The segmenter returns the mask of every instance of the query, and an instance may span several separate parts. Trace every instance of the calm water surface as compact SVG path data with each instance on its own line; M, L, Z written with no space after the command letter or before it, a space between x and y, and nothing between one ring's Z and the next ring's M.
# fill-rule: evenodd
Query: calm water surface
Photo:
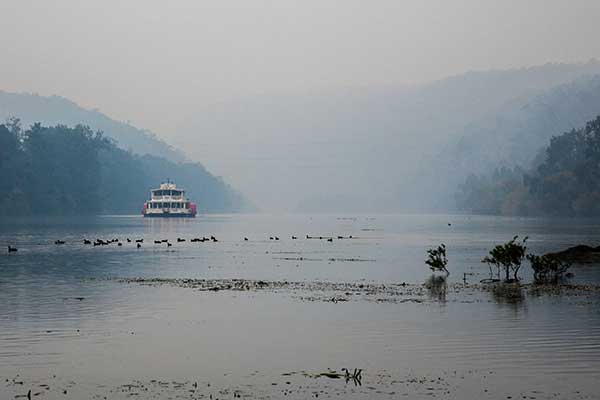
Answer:
M600 370L600 302L541 296L516 304L501 303L484 294L469 302L383 304L371 302L328 303L303 301L280 293L209 293L174 287L148 287L101 279L106 277L227 278L298 281L423 283L430 275L423 262L426 249L443 241L447 246L452 280L462 281L463 272L470 272L473 283L489 276L480 260L492 246L510 239L515 234L530 236L529 248L536 253L559 250L579 243L600 244L600 221L561 220L452 216L303 216L223 215L205 216L192 220L145 220L139 217L112 216L91 218L11 219L0 220L0 246L17 245L18 253L0 255L0 378L62 376L83 383L107 384L162 377L219 381L248 379L269 386L272 378L286 372L363 367L366 381L382 370L392 375L467 373L473 371L491 376L486 384L497 387L496 398L506 398L506 391L532 389L573 393L580 391L593 397ZM133 245L95 247L82 245L82 238L145 239L140 250ZM575 283L600 283L600 266L574 266ZM481 375L454 395L479 396L482 380ZM219 238L219 243L176 243L176 237L212 236ZM304 235L354 237L331 242L307 239ZM174 247L151 244L154 239L170 239ZM56 239L66 240L65 246L54 245ZM521 276L531 279L527 267Z

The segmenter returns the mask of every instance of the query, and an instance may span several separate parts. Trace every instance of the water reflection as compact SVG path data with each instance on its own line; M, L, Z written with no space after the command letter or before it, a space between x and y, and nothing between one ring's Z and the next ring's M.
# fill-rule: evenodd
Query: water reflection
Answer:
M514 231L530 233L532 250L541 254L579 242L600 241L598 224L571 225L570 221L542 222L536 220L445 216L383 216L342 219L335 216L209 216L190 221L145 220L135 217L0 220L0 245L17 244L18 254L0 254L0 376L46 368L80 375L118 377L128 374L153 378L167 374L221 376L235 368L242 372L268 368L275 373L318 365L325 368L347 363L368 369L414 367L422 370L494 367L498 373L527 375L534 381L544 381L546 375L587 379L600 371L600 315L596 312L597 302L574 304L542 300L524 293L522 285L488 285L489 292L466 298L451 289L478 268L487 276L487 268L479 262L491 247L512 237ZM101 281L102 277L150 277L220 279L243 278L252 280L409 283L424 283L428 298L444 305L443 312L429 302L383 303L352 301L336 303L309 302L276 293L207 293L177 288L144 287ZM426 249L440 242L446 243L451 257L450 277L430 275L422 262ZM138 250L134 243L117 246L84 246L81 238L145 238L144 245ZM573 282L600 282L600 270L588 267L578 269ZM200 237L215 234L219 243L176 243L176 237ZM154 239L170 238L173 248L151 244ZM305 234L346 239L324 240L303 240ZM53 245L58 238L67 242L64 246ZM523 270L524 283L533 279ZM269 241L271 234L279 236L281 241ZM527 307L535 312L520 312Z
M522 286L517 282L496 282L488 286L488 290L494 303L500 306L509 308L510 309L517 313L526 309L527 307L527 296Z
M447 299L447 283L446 276L432 274L425 283L426 288L430 299L437 301L441 303L446 303Z

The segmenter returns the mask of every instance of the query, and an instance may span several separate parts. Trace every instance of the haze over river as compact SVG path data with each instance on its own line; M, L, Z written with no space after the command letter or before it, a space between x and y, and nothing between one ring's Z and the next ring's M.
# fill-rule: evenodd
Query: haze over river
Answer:
M279 397L406 398L600 398L600 300L597 289L576 295L532 294L507 299L485 290L462 288L464 272L470 285L489 277L489 268L480 261L492 247L518 235L529 236L528 250L539 254L581 244L600 245L600 220L538 219L434 215L211 215L189 220L144 219L138 216L108 216L88 218L0 219L0 399L24 396L31 389L36 398L184 398ZM443 292L422 289L431 274L424 264L427 249L441 243L447 244L450 275ZM600 284L600 265L575 265L570 283L594 286ZM363 370L361 383L316 375L343 368ZM231 278L264 282L243 290L226 290ZM221 290L206 290L174 278L212 280ZM123 245L84 246L83 239L120 239ZM219 242L189 243L191 238L215 235ZM394 284L407 292L397 295L384 292ZM527 264L520 271L525 283L532 281ZM145 239L140 249L125 239ZM19 252L7 254L6 245L16 246ZM173 247L152 242L167 238Z

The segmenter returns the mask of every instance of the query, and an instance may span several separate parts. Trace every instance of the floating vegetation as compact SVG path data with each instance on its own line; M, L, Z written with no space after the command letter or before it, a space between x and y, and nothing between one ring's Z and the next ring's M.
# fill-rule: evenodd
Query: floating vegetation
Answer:
M348 283L319 281L273 281L234 279L180 279L158 278L107 278L110 280L127 284L137 284L145 286L172 286L191 289L203 292L260 292L289 293L291 297L302 301L334 303L334 304L360 301L397 304L412 303L416 304L427 303L444 303L448 302L469 303L487 301L502 303L518 303L524 301L527 296L560 295L566 298L578 298L585 297L594 302L600 302L600 285L549 284L545 285L496 282L488 284L476 284L448 283L443 277L434 276L422 284L395 283L385 284L366 282L352 282ZM481 295L492 293L491 299Z
M292 261L322 261L324 260L316 258L296 257L274 257L273 259L277 260Z

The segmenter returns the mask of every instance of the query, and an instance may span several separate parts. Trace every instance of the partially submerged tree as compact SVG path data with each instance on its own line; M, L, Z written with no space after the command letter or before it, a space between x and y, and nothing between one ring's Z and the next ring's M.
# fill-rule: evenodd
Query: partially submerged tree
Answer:
M482 263L487 263L490 267L490 273L492 273L492 268L494 265L497 269L498 278L500 278L500 274L503 269L505 275L505 281L510 281L510 274L512 271L514 281L519 281L518 272L525 257L526 249L526 242L529 237L525 237L521 242L517 242L518 236L514 236L513 239L506 243L495 247L489 252L489 255L482 259Z
M436 248L431 249L427 250L428 258L425 262L433 272L438 272L444 271L449 276L449 272L447 268L447 264L448 262L446 254L446 248L443 243Z
M534 280L539 283L550 282L556 282L563 277L571 266L571 264L563 261L556 257L551 255L538 256L533 254L528 254L527 257L534 272Z

